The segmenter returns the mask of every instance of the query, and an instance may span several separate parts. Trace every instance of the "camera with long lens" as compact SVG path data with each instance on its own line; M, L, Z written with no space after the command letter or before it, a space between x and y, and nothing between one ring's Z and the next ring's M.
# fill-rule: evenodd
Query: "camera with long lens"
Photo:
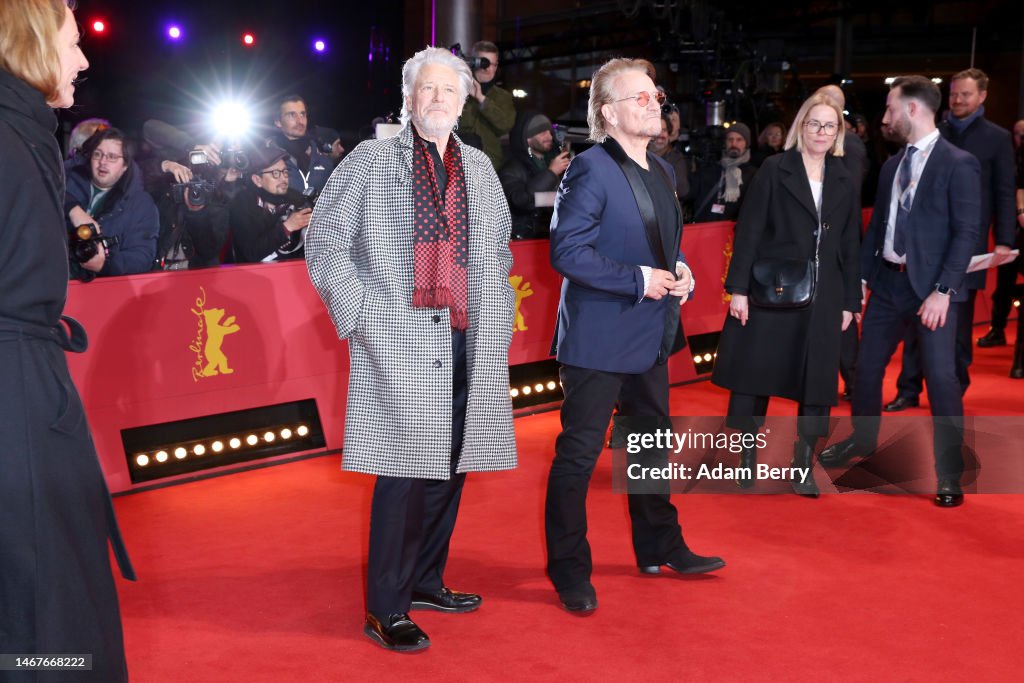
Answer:
M246 171L250 165L249 157L243 150L235 148L228 148L220 152L221 162L218 166L223 169L234 169L240 171ZM189 163L194 167L206 164L210 164L210 159L202 149L193 149L189 155Z
M94 224L84 224L75 227L69 231L69 253L72 259L79 263L84 263L90 260L98 254L101 247L111 247L120 243L120 237L115 235L100 235L98 227Z
M450 51L456 56L463 60L469 67L473 71L486 69L491 66L491 61L485 57L467 57L462 51L460 42L451 46Z
M171 194L176 203L186 203L196 208L200 208L206 206L211 200L211 198L216 190L216 184L208 180L201 178L196 178L191 181L184 183L173 184L171 188Z

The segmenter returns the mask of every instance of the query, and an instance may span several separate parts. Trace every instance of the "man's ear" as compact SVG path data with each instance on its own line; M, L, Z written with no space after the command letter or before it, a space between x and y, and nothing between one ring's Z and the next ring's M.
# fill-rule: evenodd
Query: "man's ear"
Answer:
M251 182L257 187L262 189L263 187L262 178L262 174L252 173L251 176Z
M274 126L278 129L282 129L282 125L281 124L280 119L278 119L274 121Z

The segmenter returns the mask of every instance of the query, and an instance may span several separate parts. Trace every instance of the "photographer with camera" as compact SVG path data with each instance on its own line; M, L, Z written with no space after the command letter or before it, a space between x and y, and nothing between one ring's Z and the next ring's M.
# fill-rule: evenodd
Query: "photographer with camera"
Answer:
M466 133L476 134L481 139L482 149L492 162L496 171L502 168L504 159L500 138L511 131L516 119L516 113L513 96L510 92L495 84L495 77L499 64L497 47L493 42L479 41L473 45L468 62L473 74L473 88L466 100L457 130L460 136Z
M225 149L216 143L194 144L191 137L176 128L157 120L149 120L143 127L143 137L155 150L150 159L139 162L146 176L147 188L156 200L160 216L160 234L157 251L157 268L165 270L192 269L219 265L223 248L229 233L228 203L240 187L243 171L239 166L248 166L248 157L241 151Z
M510 135L510 158L501 169L499 177L509 205L512 220L511 239L527 239L547 235L547 229L538 225L538 212L534 193L555 191L570 161L570 152L567 145L552 153L555 148L552 123L549 118L539 112L527 111L518 117Z
M306 102L300 95L288 95L279 100L278 115L273 124L279 130L269 138L269 143L287 152L285 160L289 173L289 187L301 193L319 195L337 164L334 155L339 156L345 151L334 131L317 127L309 128ZM321 137L324 132L333 139L328 140Z
M252 263L304 257L304 233L311 216L313 199L302 195L289 187L290 173L286 163L287 151L271 146L255 148L249 153L251 174L245 187L235 196L230 205L230 220L233 261L237 263Z
M155 255L159 221L156 205L144 189L140 170L133 160L133 151L122 132L114 127L96 131L83 145L81 159L72 164L67 172L64 208L70 237L71 278L89 281L98 276L133 274L149 271Z

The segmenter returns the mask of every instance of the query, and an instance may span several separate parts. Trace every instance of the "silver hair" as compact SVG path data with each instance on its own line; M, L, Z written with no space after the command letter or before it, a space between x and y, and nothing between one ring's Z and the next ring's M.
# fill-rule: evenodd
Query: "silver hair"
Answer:
M402 76L402 105L400 120L403 125L408 125L411 118L411 113L408 109L406 99L411 96L421 68L427 64L437 64L451 69L457 74L461 92L459 102L464 101L468 96L472 88L473 77L467 63L444 48L434 47L428 47L416 53L403 65Z

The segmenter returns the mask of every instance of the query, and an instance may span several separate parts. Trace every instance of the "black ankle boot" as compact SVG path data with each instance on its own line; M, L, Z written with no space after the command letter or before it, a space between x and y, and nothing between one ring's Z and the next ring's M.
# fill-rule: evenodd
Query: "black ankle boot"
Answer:
M1013 363L1008 377L1016 379L1024 379L1024 341L1019 334L1015 344Z
M736 481L738 486L745 489L753 487L755 483L754 476L754 471L757 465L757 454L756 447L744 447L740 455L739 464L740 471Z
M791 477L791 488L799 495L814 498L819 497L819 490L813 478L814 451L813 447L800 438L794 446L794 456L791 464L792 468L804 468L807 477L802 481L798 476Z

